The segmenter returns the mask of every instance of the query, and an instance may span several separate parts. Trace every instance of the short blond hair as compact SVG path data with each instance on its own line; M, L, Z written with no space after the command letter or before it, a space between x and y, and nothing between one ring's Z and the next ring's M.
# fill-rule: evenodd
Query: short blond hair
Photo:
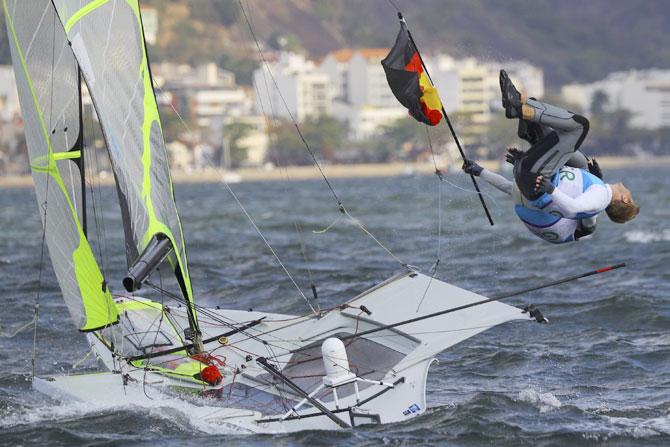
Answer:
M633 202L626 202L622 200L611 201L609 206L605 210L609 218L614 222L623 224L635 218L640 213L640 207Z

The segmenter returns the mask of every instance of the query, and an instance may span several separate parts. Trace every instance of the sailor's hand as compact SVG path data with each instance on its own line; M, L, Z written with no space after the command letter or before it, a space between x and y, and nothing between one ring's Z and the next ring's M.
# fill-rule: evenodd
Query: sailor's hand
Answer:
M534 192L539 193L546 193L551 194L555 191L555 187L551 181L551 180L541 175L538 175L535 180Z
M476 176L479 176L483 170L483 168L474 161L468 159L464 159L464 162L462 168L465 173Z
M507 153L505 157L507 162L513 165L525 155L525 151L519 150L520 149L513 147L511 147L507 149Z
M592 158L588 163L588 168L589 172L597 177L602 180L603 179L603 175L600 167L596 159Z

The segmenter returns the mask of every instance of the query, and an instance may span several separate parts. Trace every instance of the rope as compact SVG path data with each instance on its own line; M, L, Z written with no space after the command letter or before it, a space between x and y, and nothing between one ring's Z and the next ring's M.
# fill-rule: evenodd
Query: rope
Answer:
M7 332L3 331L1 325L0 328L0 337L5 338L12 338L14 337L29 327L36 322L37 317L37 313L36 310L32 319L11 332Z
M385 251L395 260L404 267L410 269L411 266L403 261L398 257L388 248L377 239L360 221L352 216L344 206L340 204L342 213L345 215L356 225L371 238Z
M93 351L92 347L82 358L74 363L73 362L72 369L74 369L78 368L80 364L90 357L93 352Z
M338 218L326 227L320 230L312 230L312 233L317 234L324 234L330 230L332 228L343 219L342 218L340 215Z

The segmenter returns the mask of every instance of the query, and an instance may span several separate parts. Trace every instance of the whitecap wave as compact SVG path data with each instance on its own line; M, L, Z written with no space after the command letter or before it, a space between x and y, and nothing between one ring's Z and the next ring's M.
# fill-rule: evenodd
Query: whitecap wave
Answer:
M670 241L670 229L662 229L664 230L648 231L643 231L637 230L624 233L624 237L626 242L633 243L647 243L665 241Z
M137 406L121 405L112 405L100 403L69 401L58 404L49 404L32 407L14 408L8 408L0 412L0 430L24 426L39 426L46 422L58 422L62 423L79 420L88 417L123 412L144 414L151 418L160 419L168 422L174 427L185 432L198 432L210 435L241 434L249 433L242 429L209 417L203 416L202 409L182 400L177 400L169 399L156 399L150 403L144 402ZM212 409L212 416L216 415L216 409Z
M558 398L553 394L549 392L547 393L542 393L533 389L526 389L519 392L518 397L518 401L530 403L538 407L541 413L547 412L562 406L562 404Z
M663 435L670 435L670 415L647 419L641 418L611 417L606 417L607 421L611 424L611 431L606 434L610 437L614 435L621 436L630 436L636 439L646 438Z
M39 425L44 422L66 421L80 418L85 415L100 414L112 408L81 402L70 402L70 403L58 405L43 405L18 409L10 407L0 412L0 429L6 429L20 426L31 425Z

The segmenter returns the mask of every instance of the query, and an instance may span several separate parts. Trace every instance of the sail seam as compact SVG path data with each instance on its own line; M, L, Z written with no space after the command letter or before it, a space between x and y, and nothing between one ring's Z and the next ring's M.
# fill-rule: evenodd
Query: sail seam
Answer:
M94 1L81 8L74 13L67 21L64 27L66 33L69 33L70 29L78 22L84 17L96 9L108 2L110 0L94 0Z

